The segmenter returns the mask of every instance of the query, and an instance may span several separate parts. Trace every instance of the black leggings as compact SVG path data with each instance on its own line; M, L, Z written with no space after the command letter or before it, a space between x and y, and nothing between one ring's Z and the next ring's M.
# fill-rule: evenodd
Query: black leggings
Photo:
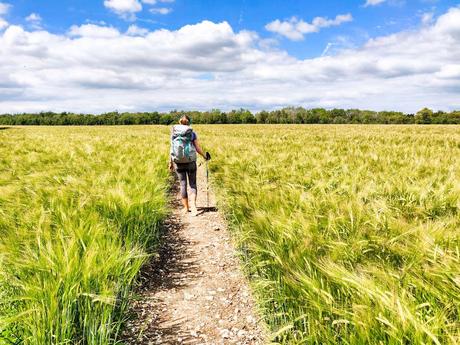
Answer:
M196 162L192 162L188 163L175 163L176 172L180 182L181 196L183 198L188 198L187 189L187 175L191 191L191 194L197 194L197 190L196 177L197 167Z

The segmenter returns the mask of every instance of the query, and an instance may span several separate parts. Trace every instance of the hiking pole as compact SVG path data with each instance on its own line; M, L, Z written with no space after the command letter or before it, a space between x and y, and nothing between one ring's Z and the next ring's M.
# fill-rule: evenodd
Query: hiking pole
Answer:
M209 209L209 175L208 162L211 158L211 156L208 151L205 156L206 172L206 183L207 205L207 209Z

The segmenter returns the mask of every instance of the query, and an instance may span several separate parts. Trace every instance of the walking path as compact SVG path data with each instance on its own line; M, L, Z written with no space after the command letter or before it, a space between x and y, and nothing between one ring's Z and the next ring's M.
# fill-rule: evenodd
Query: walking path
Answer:
M125 338L128 344L263 344L263 333L255 312L254 304L247 283L240 270L240 262L236 256L225 222L215 208L199 208L206 205L206 186L204 168L200 167L198 171L198 203L199 214L196 218L181 213L181 207L178 201L173 203L174 210L165 225L166 229L158 257L145 266L141 275L141 286L138 291L140 298L132 304L131 309L136 316L136 320L128 322ZM215 205L214 196L210 192L210 205Z

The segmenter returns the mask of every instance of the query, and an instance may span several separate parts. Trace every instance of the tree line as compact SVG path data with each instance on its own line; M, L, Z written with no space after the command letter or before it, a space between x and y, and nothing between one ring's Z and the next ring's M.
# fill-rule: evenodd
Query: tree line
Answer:
M208 111L174 111L162 113L158 112L110 112L99 115L87 114L80 114L65 112L60 113L50 112L14 114L0 115L0 125L128 125L154 124L159 125L169 125L177 121L180 116L187 114L192 118L193 124L308 124L460 124L460 111L445 112L441 111L434 112L426 107L415 114L406 114L402 112L388 111L376 111L353 109L333 109L329 110L322 108L307 109L300 107L288 107L282 109L270 111L261 111L257 113L253 113L245 109L234 110L225 112L215 109Z

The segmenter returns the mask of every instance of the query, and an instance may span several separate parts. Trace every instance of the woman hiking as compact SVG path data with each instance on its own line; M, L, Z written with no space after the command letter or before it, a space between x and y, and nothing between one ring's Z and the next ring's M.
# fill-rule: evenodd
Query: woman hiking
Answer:
M180 182L180 189L184 215L191 211L192 216L198 216L197 206L196 208L197 188L196 180L197 166L196 162L197 158L197 153L207 160L211 159L209 153L204 153L201 148L196 134L190 126L191 121L189 116L184 115L179 119L179 124L172 127L171 136L171 150L169 168L171 171L175 170ZM187 189L187 176L191 191L189 199Z

